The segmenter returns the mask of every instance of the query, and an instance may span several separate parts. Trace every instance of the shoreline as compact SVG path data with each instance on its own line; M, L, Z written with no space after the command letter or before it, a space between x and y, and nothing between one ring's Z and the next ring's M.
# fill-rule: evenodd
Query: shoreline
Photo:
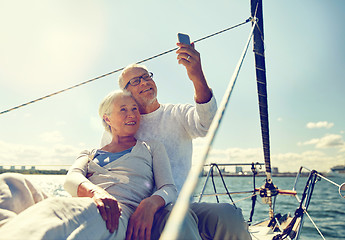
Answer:
M0 172L0 174L5 173L17 173L29 175L65 175L67 174L67 170L62 169L60 170L40 170L34 169L36 170L29 169L25 170L13 169L15 170L5 169L1 169Z
M64 169L56 170L50 170L28 169L24 170L18 169L0 169L0 174L8 172L11 173L17 173L29 175L66 175L68 171L68 170ZM222 176L225 177L253 177L253 175L251 174L242 174L226 172L222 172ZM296 172L285 172L281 173L272 173L272 177L296 177L298 173ZM322 175L326 177L332 177L335 175L331 173L319 172ZM260 172L255 175L255 177L266 177L266 176L265 172ZM304 172L300 174L300 177L308 177L310 173L308 172ZM202 177L206 177L207 173L203 172L201 175ZM214 175L212 175L217 177L220 176L219 173L214 173ZM345 173L344 175L340 175L345 177Z
M31 175L65 175L67 174L67 170L63 169L57 170L39 170L35 169L35 170L30 169L24 170L16 169L12 170L8 169L0 169L0 174L8 172L13 173L17 173ZM251 174L238 174L234 173L222 172L222 176L225 177L253 177L253 175ZM286 173L276 173L272 174L272 177L296 177L297 173L298 172L288 172ZM261 173L256 174L256 177L266 177L265 173L259 172ZM301 172L300 177L308 177L310 173L302 173ZM326 176L330 176L329 174L325 173L320 173L321 175ZM219 174L217 173L213 175L219 177ZM205 177L208 175L204 173L202 176Z

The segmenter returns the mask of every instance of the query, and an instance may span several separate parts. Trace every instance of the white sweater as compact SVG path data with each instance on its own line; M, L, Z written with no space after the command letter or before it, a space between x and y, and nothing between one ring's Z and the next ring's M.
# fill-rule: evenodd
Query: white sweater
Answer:
M217 104L213 95L209 102L202 104L196 104L196 106L188 104L161 104L158 110L151 113L141 115L141 120L140 127L136 135L137 139L142 141L154 139L163 143L169 157L173 176L178 192L180 191L191 167L192 153L192 139L199 137L203 137L206 135L210 125L217 110ZM111 135L106 132L104 132L101 144L103 146L107 144L111 141Z

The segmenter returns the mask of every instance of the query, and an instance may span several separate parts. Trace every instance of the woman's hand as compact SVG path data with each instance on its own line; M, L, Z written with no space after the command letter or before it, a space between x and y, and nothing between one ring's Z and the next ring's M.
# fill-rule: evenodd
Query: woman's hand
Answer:
M93 199L102 217L106 223L107 229L112 233L118 228L119 220L120 215L121 217L121 209L116 199L106 191L90 182L85 182L80 184L78 188L78 197L89 197Z
M102 217L106 223L107 229L112 233L118 228L119 220L119 219L121 215L121 209L118 204L117 200L111 195L109 193L102 189L101 191L97 190L95 191L93 196L92 198L96 204L97 207Z
M151 231L155 213L162 207L165 205L165 202L160 196L154 195L141 201L135 212L133 213L129 221L126 234L126 240L135 239L150 240L151 236Z

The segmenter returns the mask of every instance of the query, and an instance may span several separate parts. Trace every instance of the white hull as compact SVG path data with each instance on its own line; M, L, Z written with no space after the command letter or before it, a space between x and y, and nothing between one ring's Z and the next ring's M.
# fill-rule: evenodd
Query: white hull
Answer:
M250 226L249 229L250 234L253 240L266 240L271 239L278 234L278 233L271 231L273 230L269 227L261 226Z
M265 221L262 222L249 227L249 231L253 240L272 240L274 236L275 236L282 233L283 229L285 229L288 225L292 219L292 217L287 217L289 218L282 223L281 223L280 227L281 231L277 230L273 231L273 228L271 227L267 227L269 223L269 220ZM293 231L294 234L296 234L296 230L299 225L299 220L298 223L294 226ZM278 225L274 228L278 229Z

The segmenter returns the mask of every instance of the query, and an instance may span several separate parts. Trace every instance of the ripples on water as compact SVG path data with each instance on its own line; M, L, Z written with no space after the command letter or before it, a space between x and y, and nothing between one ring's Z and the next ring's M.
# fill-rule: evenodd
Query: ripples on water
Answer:
M65 177L64 175L26 175L29 180L49 195L54 196L59 196L63 197L70 196L63 188L63 184Z
M345 200L340 197L337 187L332 185L324 180L316 183L316 184L308 211L312 218L327 240L332 240L345 239ZM30 180L49 194L55 196L70 196L64 191L63 186L64 176L60 175L27 175ZM299 205L295 197L287 196L278 196L276 200L275 212L283 215L287 213L294 215L295 210ZM229 191L235 191L252 190L253 185L251 177L226 177L225 180L228 186ZM317 232L309 219L305 217L303 229L300 239L307 240L322 239ZM250 195L233 195L232 197L238 207L242 208L245 219L248 220L251 208L251 198L238 202L237 201ZM254 223L268 217L268 206L262 203L259 196L257 199L253 221ZM273 178L273 183L280 189L292 190L295 178L290 177ZM297 190L300 199L307 178L300 178ZM331 180L339 184L345 181L345 177L332 177ZM264 183L264 178L256 178L256 187L261 187ZM213 193L213 188L210 181L206 189L206 193ZM222 183L216 179L216 185L218 190L222 192ZM228 196L220 196L220 202L229 202ZM215 197L204 198L205 201L211 202L215 202ZM199 193L201 189L201 183L196 192Z

